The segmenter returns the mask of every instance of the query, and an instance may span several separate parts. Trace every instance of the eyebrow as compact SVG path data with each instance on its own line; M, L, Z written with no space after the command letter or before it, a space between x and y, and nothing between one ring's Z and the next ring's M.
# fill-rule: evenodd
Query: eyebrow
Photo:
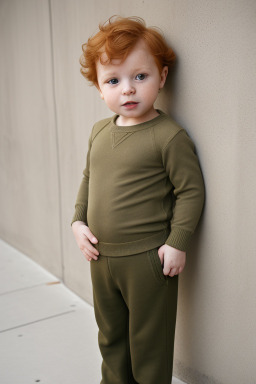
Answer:
M117 72L110 71L112 72L106 72L102 75L105 77L117 77Z

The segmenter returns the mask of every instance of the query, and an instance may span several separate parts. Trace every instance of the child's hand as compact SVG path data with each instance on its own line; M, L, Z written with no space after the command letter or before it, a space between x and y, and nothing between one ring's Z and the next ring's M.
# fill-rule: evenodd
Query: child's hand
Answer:
M170 246L166 244L165 244L159 248L158 253L162 266L164 262L164 267L163 271L164 275L168 275L172 277L175 275L177 275L182 272L185 266L186 258L186 253L183 251L181 251Z
M94 244L98 243L98 241L94 235L93 235L88 226L86 226L84 222L80 221L75 221L72 225L72 229L78 246L88 261L91 261L92 259L97 260L97 255L98 257L99 253L95 247L90 243L94 243Z

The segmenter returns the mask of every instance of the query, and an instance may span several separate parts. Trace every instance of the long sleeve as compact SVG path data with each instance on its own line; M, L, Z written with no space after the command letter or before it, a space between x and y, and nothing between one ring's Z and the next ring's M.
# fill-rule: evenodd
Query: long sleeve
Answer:
M187 250L191 237L195 229L201 214L204 202L204 196L205 192L203 179L198 159L195 152L194 145L184 130L181 130L165 145L162 151L162 157L165 168L173 187L174 207L171 222L171 232L165 243L175 248L183 251Z
M75 212L72 220L71 225L76 221L83 221L88 226L87 219L88 197L89 184L90 170L90 155L92 140L91 142L91 137L90 135L88 146L87 159L86 163L86 167L83 172L83 176L79 189L76 200L75 207Z

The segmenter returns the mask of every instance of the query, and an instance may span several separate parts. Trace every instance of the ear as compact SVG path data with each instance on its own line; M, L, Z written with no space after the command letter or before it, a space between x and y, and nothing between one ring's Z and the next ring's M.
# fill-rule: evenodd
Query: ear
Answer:
M159 89L162 89L163 88L166 81L166 80L168 73L168 66L164 66L161 73L160 74L160 80Z

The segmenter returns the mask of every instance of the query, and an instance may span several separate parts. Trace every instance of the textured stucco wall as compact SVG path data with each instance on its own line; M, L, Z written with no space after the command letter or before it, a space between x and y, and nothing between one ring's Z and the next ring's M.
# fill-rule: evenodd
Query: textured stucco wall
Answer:
M89 134L94 121L111 115L95 90L89 87L79 71L79 59L82 43L97 30L97 24L115 13L125 16L137 15L144 18L148 25L156 25L160 27L177 54L178 60L174 75L168 82L166 88L160 95L157 106L173 115L187 130L195 142L205 178L207 196L205 210L188 256L187 265L180 278L179 303L175 351L175 374L191 384L256 384L255 358L256 354L255 325L256 319L255 280L256 258L255 172L256 156L256 44L256 2L248 0L178 0L132 0L128 2L118 1L54 0L44 1L22 0L1 0L0 5L1 76L0 111L1 137L0 148L1 186L0 215L0 237L25 253L62 279L67 286L92 304L92 290L88 263L84 260L75 243L70 226L75 199L84 168Z

